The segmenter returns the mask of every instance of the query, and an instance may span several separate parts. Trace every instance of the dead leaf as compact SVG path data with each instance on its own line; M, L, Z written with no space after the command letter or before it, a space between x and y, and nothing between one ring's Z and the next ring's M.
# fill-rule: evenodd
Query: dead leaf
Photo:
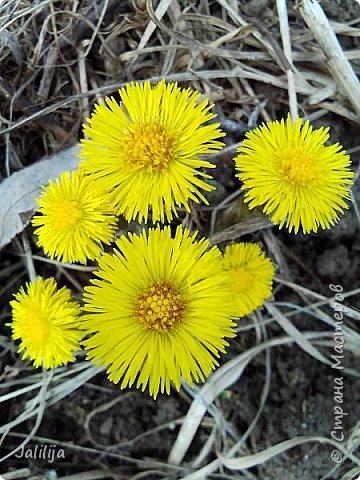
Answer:
M0 248L7 244L29 224L32 214L36 209L36 198L40 195L42 186L48 184L50 179L54 179L61 175L63 172L75 170L78 166L79 161L78 154L81 146L77 144L72 147L63 150L45 159L39 161L13 174L0 184Z

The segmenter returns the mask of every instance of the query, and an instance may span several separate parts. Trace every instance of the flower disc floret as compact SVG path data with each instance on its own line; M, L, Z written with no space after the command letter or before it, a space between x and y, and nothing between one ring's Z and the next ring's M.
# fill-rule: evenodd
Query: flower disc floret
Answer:
M150 208L153 222L170 220L177 215L176 207L183 207L190 212L189 201L209 203L200 190L211 191L214 187L203 180L212 178L201 170L205 168L215 168L214 164L202 158L206 154L212 153L222 147L223 143L217 140L224 135L219 128L219 123L204 124L215 117L207 100L199 101L200 93L178 87L176 83L167 84L163 81L154 86L148 81L141 83L130 83L119 91L122 102L120 104L112 97L107 97L104 104L96 105L93 113L84 126L84 132L87 137L81 141L81 169L101 180L107 190L111 192L119 214L123 214L128 221L135 219L147 222Z
M350 187L354 173L350 169L350 158L338 143L331 145L324 145L329 138L329 128L313 130L308 120L303 124L299 117L293 124L289 115L286 120L269 122L246 134L246 138L238 150L238 155L235 160L239 177L245 190L245 201L249 203L249 208L262 207L264 213L269 215L273 223L296 233L301 229L304 233L317 232L318 228L328 229L339 220L339 216L348 206L345 200L350 198Z
M159 331L165 333L173 328L180 323L184 312L185 306L184 302L174 286L169 281L159 281L154 283L149 287L141 292L135 306L135 316L141 321L145 328Z
M174 139L168 134L164 128L156 124L143 124L135 125L130 129L127 137L125 137L122 148L123 152L122 159L130 169L137 170L142 170L150 174L165 171L174 157Z
M159 391L169 393L171 381L179 390L182 377L192 385L194 381L203 381L218 364L217 359L229 343L224 338L235 336L235 325L231 319L232 307L229 303L229 278L223 267L221 254L217 247L209 248L208 240L195 241L196 234L191 235L188 230L178 227L172 239L170 227L145 230L139 235L132 234L120 237L112 254L104 253L99 259L99 270L95 272L96 278L92 280L92 285L85 287L82 324L87 335L92 334L84 343L88 351L87 358L96 363L107 367L108 378L115 383L121 382L121 389L134 384L143 390L148 386L151 395L156 398Z
M48 369L62 365L74 360L74 353L80 349L80 341L82 337L78 318L80 311L79 305L71 299L71 292L65 287L58 289L55 280L51 278L45 279L38 277L35 281L28 283L15 294L15 299L10 302L12 309L12 323L6 324L12 328L12 338L20 341L19 351L23 352L22 359L31 358L35 367L43 366Z

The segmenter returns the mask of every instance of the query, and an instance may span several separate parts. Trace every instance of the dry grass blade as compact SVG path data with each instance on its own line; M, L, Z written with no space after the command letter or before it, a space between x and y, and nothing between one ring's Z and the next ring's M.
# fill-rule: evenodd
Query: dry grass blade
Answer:
M356 468L353 468L342 476L339 480L358 480L360 477L360 468L358 467L354 467Z
M265 302L265 306L268 311L290 337L306 352L313 357L319 361L328 365L331 365L331 362L314 347L305 337L282 313L279 309L270 302Z
M213 374L212 374L196 396L189 409L175 441L169 455L168 462L175 465L180 465L193 439L202 419L206 412L208 407L215 398L224 390L241 376L243 371L253 356L258 353L258 347L256 347L254 352L254 348L243 353L220 368Z
M102 370L92 364L85 362L81 363L82 370L73 377L55 386L47 388L47 389L44 395L46 406L47 407L54 404L69 395L88 381ZM39 394L26 402L23 412L15 418L15 419L0 427L0 434L6 433L16 426L33 417L34 416L38 415L41 410L41 405L39 405Z
M246 220L242 222L231 226L227 228L220 232L213 234L209 239L212 244L218 244L227 241L235 240L245 235L267 228L274 226L267 217L263 216L256 216Z
M289 63L290 67L286 71L288 82L288 87L289 105L290 113L293 123L297 116L298 112L296 90L295 77L293 69L292 52L289 26L287 8L286 4L286 0L276 0L277 10L278 11L279 23L282 40L285 58Z
M29 477L30 477L31 473L30 469L26 468L22 468L24 469L18 469L14 471L0 475L0 480L12 480L25 479Z
M16 61L18 65L20 65L22 61L22 54L20 46L18 41L15 35L11 32L5 29L1 29L3 30L0 30L0 48L3 44L4 45L8 46Z
M223 465L231 470L240 470L250 468L263 463L275 456L299 445L310 442L317 442L330 445L340 450L345 454L349 454L341 444L325 437L319 436L305 436L303 437L297 437L287 440L258 453L240 458L232 458L230 459L222 456L218 457ZM360 463L360 461L353 455L351 455L351 459L356 463Z
M42 419L46 408L46 402L45 398L48 387L53 377L53 372L43 369L43 379L40 391L36 397L36 402L38 403L38 407L35 414L36 416L35 422L29 433L23 441L14 449L9 453L0 458L0 462L1 462L11 457L23 447L29 443L36 433L41 424ZM12 427L11 423L6 425L2 428L2 435L1 439L0 444L1 445Z
M230 458L236 454L245 443L250 435L252 434L264 409L269 392L271 380L271 372L270 349L266 350L266 376L258 410L257 411L248 428L238 441L233 445L227 453L225 457ZM197 480L195 479L201 480L208 477L207 476L221 468L221 462L219 458L210 462L210 463L199 469L195 472L185 477L184 480ZM191 467L195 468L198 465L194 462Z
M17 390L0 396L0 403L6 402L7 401L11 399L27 393L33 390L35 390L41 387L42 383L43 382L39 382L32 384Z
M168 457L168 463L175 465L180 465L185 455L188 450L203 417L209 406L220 393L226 389L240 378L245 368L254 357L268 348L295 342L293 338L287 336L282 338L276 338L255 346L234 358L221 367L211 375L195 397L189 409ZM321 338L325 335L321 332L311 333L303 332L304 338L311 339Z
M218 2L227 12L234 22L240 26L244 26L249 25L241 16L236 10L236 9L232 7L230 3L225 0L218 0ZM273 47L269 41L263 37L261 33L255 30L251 33L260 43L266 50L275 61L278 60L275 52Z
M138 45L137 50L142 50L147 44L151 36L155 30L156 29L156 25L151 19L144 32ZM154 13L155 14L157 19L160 21L165 14L169 7L172 2L172 0L160 0L160 1Z
M189 72L171 73L167 75L158 75L149 77L149 80L154 83L164 79L169 82L187 82L193 80L204 79L202 80L217 79L242 78L258 81L265 84L283 89L287 89L287 82L284 77L270 74L266 72L247 66L242 66L238 65L233 68L226 70L202 70L194 72ZM91 95L106 94L113 92L125 86L125 82L121 81L93 89L84 94L80 93L69 97L44 108L18 121L12 125L3 129L1 133L3 134L12 132L40 118L57 110L65 107L81 99ZM297 91L306 96L317 93L318 89L309 84L303 85L298 83ZM347 118L350 115L352 121L360 123L360 119L345 110L340 105L339 114ZM327 109L334 108L331 104Z
M319 304L315 306L327 304L334 308L335 301L334 298L329 298L314 291L295 283L288 281L277 276L275 276L275 281L282 284L287 286L295 292L304 294L313 298L320 300ZM357 321L360 321L360 312L350 306L347 306L346 316L347 316ZM348 298L352 296L358 295L360 293L360 289L358 288L349 292L344 292L344 298ZM332 321L332 326L335 323Z
M114 478L112 474L106 475L105 471L98 469L100 470L92 470L84 472L73 474L75 475L69 475L58 477L56 478L59 480L104 480L108 478L110 479Z
M56 403L62 399L68 396L99 373L105 370L89 362L83 362L84 367L82 371L73 377L66 380L53 387L48 389L45 397L48 405L52 405ZM25 403L25 409L29 409L36 407L36 401L34 405L33 399Z
M315 0L303 0L301 6L301 13L309 28L323 51L329 69L340 91L344 92L352 105L359 118L360 118L360 86L359 81L354 71L346 57L327 18L324 13L319 3Z

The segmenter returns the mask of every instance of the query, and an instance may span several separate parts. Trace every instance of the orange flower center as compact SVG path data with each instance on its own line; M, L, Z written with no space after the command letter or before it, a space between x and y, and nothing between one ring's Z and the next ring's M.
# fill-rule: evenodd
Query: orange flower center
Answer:
M150 123L148 124L134 124L127 136L122 144L123 156L124 160L130 168L146 170L150 172L159 172L167 168L174 156L174 140L162 126Z
M253 276L246 268L242 267L238 267L233 270L234 280L234 287L236 291L241 291L249 289L251 287L253 279Z
M54 207L53 215L55 219L54 224L54 228L62 230L66 230L70 229L77 224L82 217L82 210L80 205L77 201L71 200L64 200Z
M172 329L181 322L183 315L185 306L181 296L172 284L167 281L157 281L143 291L138 298L135 308L135 315L147 329L154 330L164 333Z
M304 186L307 185L311 185L317 176L317 170L315 162L313 156L306 153L301 147L297 147L284 155L285 159L283 162L283 169L284 175L287 180L294 185Z

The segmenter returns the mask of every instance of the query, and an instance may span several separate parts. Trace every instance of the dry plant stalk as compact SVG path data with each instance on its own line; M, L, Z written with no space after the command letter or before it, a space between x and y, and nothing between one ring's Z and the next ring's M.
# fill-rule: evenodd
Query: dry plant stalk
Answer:
M318 2L313 0L303 0L300 11L304 19L322 50L325 56L325 60L330 72L334 79L340 91L344 93L351 103L359 118L360 116L360 86L359 81L354 71L346 57L327 18Z
M293 122L295 122L298 112L295 77L293 69L294 69L292 57L292 51L287 9L286 0L277 0L276 2L279 19L279 25L283 44L284 54L288 62L290 67L286 71L288 83L288 88L289 104L290 114Z

